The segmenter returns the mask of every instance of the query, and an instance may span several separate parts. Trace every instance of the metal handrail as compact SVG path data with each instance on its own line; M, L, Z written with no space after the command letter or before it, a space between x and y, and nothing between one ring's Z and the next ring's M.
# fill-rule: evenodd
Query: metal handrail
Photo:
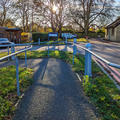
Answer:
M74 44L73 49L73 65L74 63L74 56L76 53L76 47L80 48L86 51L85 56L86 56L85 61L85 75L91 76L92 75L91 72L91 55L95 56L97 58L110 66L117 68L119 68L120 70L120 65L113 63L112 63L96 54L93 52L88 48L86 48L76 44L76 40L74 37L74 41L73 46ZM25 64L27 68L27 54L26 52L32 48L32 45L29 44L30 46L22 50L18 51L15 53L13 53L4 57L0 58L0 62L1 61L7 58L14 56L16 56L16 73L17 87L17 92L18 96L20 95L19 84L19 73L18 66L19 68L18 63L18 59L16 55L21 53L25 52ZM45 43L48 43L48 57L49 55L49 43L47 42ZM52 42L55 43L59 43L64 41L54 41L56 42ZM12 46L10 47L17 46L17 44L14 44L13 46L9 45ZM7 47L9 47L8 45ZM8 50L9 52L9 49Z
M75 45L80 48L85 50L86 51L87 51L100 60L104 62L110 66L120 69L120 65L115 63L110 62L107 60L101 57L90 50L86 48L76 44Z
M33 47L31 46L29 47L15 53L13 53L4 57L0 58L0 62L1 61L5 59L16 55L26 51L31 49Z
M29 51L32 47L32 44L31 46L19 51L15 53L10 54L10 55L5 56L1 58L0 57L0 61L1 61L7 58L11 57L16 56L15 60L16 58L16 74L17 88L17 95L20 96L20 92L19 83L19 66L18 59L16 55L21 53L25 52L25 65L27 68L27 53L26 53L28 49Z
M18 46L28 46L36 44L38 44L38 42L32 42L34 43L30 43L18 44L12 44L4 45L0 45L0 47L5 47ZM55 41L50 44L57 43L61 43L66 41ZM50 43L47 41L43 42L39 42L42 43Z

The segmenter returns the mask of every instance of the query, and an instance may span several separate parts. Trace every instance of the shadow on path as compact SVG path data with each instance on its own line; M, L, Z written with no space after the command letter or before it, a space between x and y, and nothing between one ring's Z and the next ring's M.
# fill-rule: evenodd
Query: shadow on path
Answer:
M14 120L95 120L97 119L94 108L93 107L88 101L83 92L79 81L76 77L74 73L72 71L70 66L64 62L60 60L51 58L47 59L44 59L39 62L39 58L36 63L38 65L34 65L33 67L35 71L34 76L34 81L33 85L29 88L18 107L16 111L16 113L13 119Z

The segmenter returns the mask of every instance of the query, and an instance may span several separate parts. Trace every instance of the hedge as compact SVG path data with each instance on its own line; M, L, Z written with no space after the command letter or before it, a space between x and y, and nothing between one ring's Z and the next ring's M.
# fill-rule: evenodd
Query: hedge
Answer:
M34 32L36 33L32 33L32 38L34 42L38 42L39 37L41 41L48 41L48 33L44 33ZM57 38L50 37L50 40L57 40Z
M88 35L90 38L97 38L98 36L103 37L105 36L105 33L103 32L89 32ZM81 32L76 32L78 38L84 38L86 36L85 33Z

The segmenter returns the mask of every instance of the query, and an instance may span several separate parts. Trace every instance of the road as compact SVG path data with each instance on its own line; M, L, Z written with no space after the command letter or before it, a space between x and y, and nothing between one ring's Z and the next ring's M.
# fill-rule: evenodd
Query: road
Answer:
M91 38L90 43L92 43L92 51L104 58L111 62L118 64L120 64L120 43L110 42L105 42L93 39L92 40Z

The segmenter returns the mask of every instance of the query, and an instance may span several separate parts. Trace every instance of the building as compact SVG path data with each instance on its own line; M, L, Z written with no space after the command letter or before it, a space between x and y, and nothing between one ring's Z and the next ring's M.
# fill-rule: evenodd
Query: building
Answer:
M113 41L120 42L120 16L119 18L114 21L114 22L110 24L106 27L106 31L105 38L108 40Z
M10 41L16 43L20 43L21 41L21 34L22 30L18 28L12 28L0 27L0 38L8 38L9 40Z
M8 35L7 34L6 29L8 28L4 27L0 27L0 38L7 38Z

